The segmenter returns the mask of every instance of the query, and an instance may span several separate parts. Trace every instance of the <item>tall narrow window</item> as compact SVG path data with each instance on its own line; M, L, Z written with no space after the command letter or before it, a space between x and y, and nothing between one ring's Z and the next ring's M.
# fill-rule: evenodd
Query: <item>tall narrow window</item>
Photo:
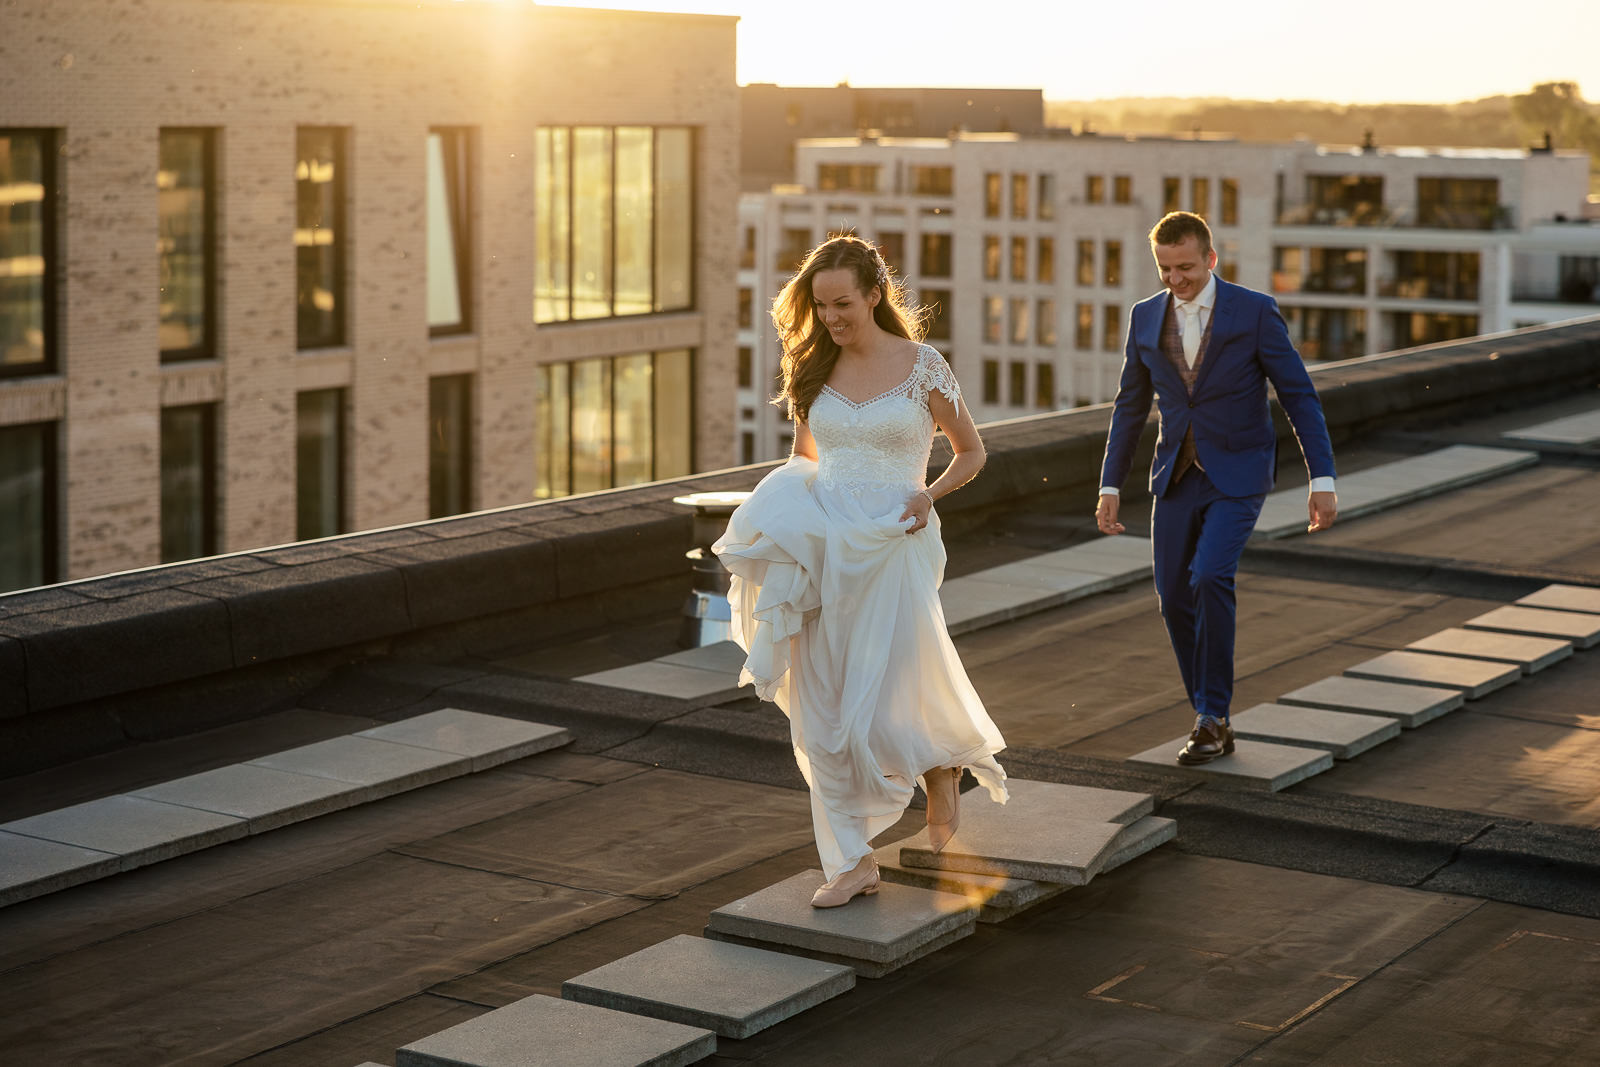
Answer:
M1093 305L1089 303L1077 303L1076 311L1075 346L1081 350L1091 350L1093 346L1093 324L1094 320Z
M566 128L542 128L536 129L535 148L537 186L535 208L535 281L534 310L536 322L564 321L571 318L571 214L570 195L571 131Z
M985 235L983 239L983 275L986 280L999 280L1001 276L1001 241L998 235Z
M653 449L653 405L652 356L647 352L615 358L612 362L614 368L612 406L613 410L614 466L612 484L616 486L636 485L651 480Z
M982 367L983 371L982 397L985 404L992 405L999 403L1000 385L1000 368L999 361L994 359L984 359Z
M555 363L540 366L537 378L536 408L536 463L535 496L542 499L565 495L571 492L571 444L570 363Z
M302 392L297 397L297 540L329 536L343 532L345 520L344 483L345 392L342 388Z
M1175 177L1164 177L1163 182L1163 212L1168 213L1181 210L1181 191L1182 185L1181 178Z
M572 227L573 319L607 317L611 312L613 253L613 129L597 127L581 127L574 130Z
M1001 214L1003 185L1001 173L996 172L986 172L984 176L984 214L986 218L999 218Z
M1190 210L1204 219L1210 216L1210 179L1203 177L1193 177L1191 181L1191 205Z
M51 422L0 427L0 592L48 584L57 580L57 489L59 480L56 462L57 423Z
M160 358L164 362L211 358L215 355L214 336L215 249L214 159L212 131L203 129L164 129L160 131L157 180L159 297L158 302Z
M468 374L433 377L429 383L429 518L437 518L460 514L472 510L472 397L473 377Z
M883 259L892 272L903 275L909 267L905 254L905 237L904 232L879 230L875 242ZM948 235L942 235L948 239Z
M54 370L56 340L54 296L56 224L54 159L56 138L51 130L0 129L0 253L0 377L46 373ZM0 574L0 588L5 588L6 574Z
M1084 287L1094 286L1095 282L1095 242L1091 240L1078 240L1077 245L1077 266L1076 270L1077 284Z
M1036 306L1037 334L1037 344L1044 347L1050 347L1056 345L1057 339L1056 306L1054 299L1038 299Z
M1220 182L1220 224L1225 225L1238 225L1239 195L1238 180L1233 178L1223 178Z
M1008 406L1017 407L1027 406L1027 398L1026 381L1027 363L1020 361L1013 361L1008 363L1008 381L1007 400Z
M1104 284L1108 287L1119 287L1122 283L1121 275L1122 263L1122 242L1118 240L1106 240L1104 254Z
M1085 199L1087 203L1096 204L1104 202L1105 196L1105 180L1103 175L1087 175L1085 186Z
M1112 352L1120 351L1122 345L1122 338L1120 330L1120 306L1115 304L1105 304L1103 310L1103 347L1105 351Z
M753 290L748 287L740 287L738 291L738 313L737 324L740 329L752 329L754 322L754 297Z
M609 359L580 360L572 364L571 409L572 492L581 494L611 487L612 432L611 411L612 364Z
M1053 220L1056 216L1056 174L1048 172L1040 172L1037 177L1037 217L1041 220Z
M346 243L344 228L346 191L345 164L345 130L326 127L300 127L297 132L297 157L296 167L297 211L295 235L297 280L297 343L301 350L345 344L346 334L344 262Z
M657 480L686 476L693 472L693 442L694 422L693 399L694 360L691 348L656 352L653 367L654 396L653 419L653 462L652 479Z
M952 266L952 235L940 233L923 233L920 238L919 272L922 277L946 278L951 276Z
M1028 176L1024 173L1012 173L1011 178L1011 217L1015 219L1026 219L1028 215Z
M471 132L466 129L432 129L427 136L427 310L430 333L434 335L468 332L471 328L472 229L471 216Z
M1012 236L1010 243L1010 281L1027 281L1028 242L1026 236Z
M1015 345L1024 345L1028 343L1030 336L1029 313L1029 301L1025 298L1012 298L1009 302L1010 342Z
M1113 199L1115 203L1122 204L1132 203L1132 177L1127 175L1116 175L1113 180Z
M161 562L174 562L211 555L216 553L216 457L215 404L203 404L163 408L160 414L160 486Z
M1054 364L1047 362L1040 362L1035 365L1035 389L1034 406L1044 410L1052 410L1056 407L1054 373Z
M1040 236L1037 242L1037 280L1041 283L1054 283L1055 279L1054 237Z
M984 342L996 344L1000 343L1003 337L1004 299L998 296L985 296L983 300Z
M926 340L949 340L951 336L950 312L951 304L951 294L950 290L928 289L924 288L919 294L921 304L927 308Z
M618 127L615 131L615 286L613 315L627 315L647 313L653 310L651 283L653 270L652 243L654 228L654 184L653 131L647 127Z

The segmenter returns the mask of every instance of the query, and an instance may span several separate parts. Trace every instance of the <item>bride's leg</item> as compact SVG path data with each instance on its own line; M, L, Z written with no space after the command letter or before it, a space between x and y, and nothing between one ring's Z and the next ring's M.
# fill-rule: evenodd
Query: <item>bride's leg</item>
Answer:
M931 849L936 854L946 846L957 830L960 816L959 785L962 768L958 767L937 767L926 772L923 777L923 784L927 799L926 817Z

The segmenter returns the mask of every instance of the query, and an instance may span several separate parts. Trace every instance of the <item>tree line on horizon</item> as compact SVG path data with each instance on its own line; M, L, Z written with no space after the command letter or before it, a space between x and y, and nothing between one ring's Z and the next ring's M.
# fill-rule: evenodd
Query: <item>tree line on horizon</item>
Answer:
M1245 141L1289 141L1301 136L1320 143L1360 145L1369 137L1377 145L1434 145L1460 147L1542 147L1547 131L1555 148L1584 150L1590 154L1592 195L1600 196L1600 103L1585 102L1576 82L1544 82L1523 94L1505 94L1450 104L1338 104L1315 101L1263 101L1220 98L1122 98L1082 101L1045 100L1046 124L1102 133L1191 134L1229 133Z

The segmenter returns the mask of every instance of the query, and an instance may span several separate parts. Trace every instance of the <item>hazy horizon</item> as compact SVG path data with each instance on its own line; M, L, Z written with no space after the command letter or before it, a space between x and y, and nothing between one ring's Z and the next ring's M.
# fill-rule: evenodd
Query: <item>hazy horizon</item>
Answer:
M990 0L975 18L970 0L862 6L852 0L813 0L801 8L762 0L566 0L565 6L738 15L738 82L795 86L905 86L1042 89L1047 100L1085 101L1145 98L1310 102L1338 105L1447 104L1525 92L1538 82L1600 80L1593 42L1600 39L1600 5L1591 0L1522 0L1512 21L1501 0L1466 0L1449 7L1378 0L1346 0L1334 18L1263 0L1239 0L1194 19L1195 5L1151 0L1135 9L1007 0ZM1171 41L1181 33L1192 43L1181 49Z

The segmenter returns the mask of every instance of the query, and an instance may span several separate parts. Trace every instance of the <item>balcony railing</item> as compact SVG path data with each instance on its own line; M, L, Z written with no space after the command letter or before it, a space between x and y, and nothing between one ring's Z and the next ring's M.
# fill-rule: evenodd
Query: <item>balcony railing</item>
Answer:
M1378 281L1378 296L1387 298L1467 301L1476 302L1479 298L1479 286L1475 283L1457 282L1421 277L1402 278L1380 277Z
M1588 282L1582 279L1568 279L1562 282L1543 285L1533 284L1513 284L1512 301L1526 303L1552 303L1595 306L1600 304L1600 281Z
M1451 205L1428 202L1391 204L1368 201L1336 202L1283 201L1277 206L1276 221L1279 226L1309 226L1462 230L1499 230L1515 228L1514 210L1510 205Z

